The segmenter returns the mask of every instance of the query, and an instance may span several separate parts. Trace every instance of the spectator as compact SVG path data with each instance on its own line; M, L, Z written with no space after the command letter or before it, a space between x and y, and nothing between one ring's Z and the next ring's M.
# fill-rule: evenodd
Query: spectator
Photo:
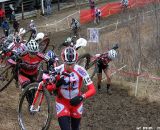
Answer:
M4 8L3 10L0 6L0 24L1 24L5 16L5 13Z
M95 3L94 0L89 0L90 7L93 11L95 7Z
M47 10L47 15L51 15L51 0L47 0L45 1L46 3L45 2Z
M15 18L13 21L13 27L16 33L17 32L18 32L19 27L19 23Z
M10 29L9 24L5 18L1 25L2 28L6 37L9 35L9 27Z
M9 4L9 13L10 11L9 15L10 13L9 20L12 22L15 18L15 7L14 9L13 4Z
M121 3L123 7L127 8L128 6L128 0L121 0Z

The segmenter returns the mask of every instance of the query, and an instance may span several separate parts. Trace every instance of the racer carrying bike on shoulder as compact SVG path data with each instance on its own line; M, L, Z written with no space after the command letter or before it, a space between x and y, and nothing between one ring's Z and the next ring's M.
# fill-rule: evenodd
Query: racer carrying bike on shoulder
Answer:
M27 51L27 46L25 45L25 41L21 41L21 37L18 35L16 35L14 39L14 41L12 45L9 46L12 46L12 51L13 51L18 54L25 53L23 52Z
M73 17L70 25L70 26L73 32L73 35L78 36L78 31L80 28L80 24L78 20L74 18Z
M94 23L99 24L101 16L101 10L100 9L96 7L94 13L95 16Z
M16 81L19 82L20 85L22 89L32 82L36 82L38 79L37 80L38 73L38 69L40 62L44 61L48 62L54 60L48 57L49 56L44 56L44 54L40 53L39 50L39 45L35 40L31 40L26 44L27 46L27 51L18 55L18 54L12 56L11 59L13 59L15 61L19 60L18 65L19 63L18 68L17 77L15 77ZM32 103L34 96L33 97L34 93L35 92L31 93L32 92L28 93L27 98L29 105L29 107Z
M55 70L60 72L61 73L68 73L69 76L57 76L56 78L57 80L56 85L58 93L57 92L56 101L56 108L58 119L58 120L61 130L79 130L79 127L83 110L83 101L94 95L96 92L94 85L89 76L89 75L86 70L82 67L76 64L76 62L78 58L78 54L75 49L71 47L67 47L62 51L61 56L64 63L64 64L61 65L57 67L55 67ZM81 89L83 82L83 80L88 90L83 94L82 95Z
M76 39L76 36L72 37L68 37L64 43L63 42L63 46L70 47L68 46L72 47L76 44L74 40L75 37Z
M30 37L35 38L37 33L37 28L35 23L34 20L31 20L30 24L29 25L29 30L30 28L32 35L31 33L32 36Z
M47 63L47 69L48 71L51 66L54 67L58 66L59 59L55 53L54 51L51 50L47 51L47 52L45 56L47 56L51 59L53 60L49 60Z
M10 57L15 54L15 53L19 55L20 54L28 50L27 49L27 48L25 44L25 41L21 41L20 36L18 35L15 36L9 35L6 41L4 41L4 45L2 47L1 55L1 59L0 63L2 62L4 58L9 57Z
M103 70L106 76L107 80L107 93L110 94L111 94L111 87L110 89L111 85L111 80L109 68L109 62L113 61L117 56L117 52L113 49L109 50L108 52L101 55L99 55L99 57L97 61L97 66L96 64L97 70L96 68L97 72L97 78L98 76L97 85L99 91L101 88L102 73L102 69Z

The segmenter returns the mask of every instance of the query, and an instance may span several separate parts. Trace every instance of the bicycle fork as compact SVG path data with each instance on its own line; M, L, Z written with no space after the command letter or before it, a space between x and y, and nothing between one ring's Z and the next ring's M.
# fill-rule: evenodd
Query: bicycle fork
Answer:
M30 111L33 112L39 112L41 107L42 102L44 98L44 94L42 92L40 95L40 91L42 91L43 83L39 83L39 85L37 91L36 91L34 99L32 105L31 104ZM40 97L37 108L34 108L35 104L37 103L38 99L39 95Z

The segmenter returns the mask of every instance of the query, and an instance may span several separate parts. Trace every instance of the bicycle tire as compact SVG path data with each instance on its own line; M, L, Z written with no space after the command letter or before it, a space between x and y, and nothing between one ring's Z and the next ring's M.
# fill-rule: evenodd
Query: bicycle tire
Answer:
M5 78L2 77L3 73L4 75L6 71L7 72L12 66L8 66L5 70L0 73L1 76L0 81L0 92L1 92L5 89L7 88L14 78L14 75L12 75L10 79L3 85L1 82L2 80L4 83L5 79ZM6 78L6 80L7 80L7 79Z
M28 38L27 43L31 40L32 36L32 31L31 30L27 30L22 36L24 38L27 36ZM28 33L29 35L28 37L27 35Z
M19 125L21 128L21 130L30 130L28 129L25 128L25 124L23 119L22 108L23 102L25 103L24 101L28 91L31 91L33 89L37 90L38 84L37 82L33 83L32 83L27 86L26 87L23 91L20 97L18 109L18 119ZM50 94L46 88L42 88L44 89L42 91L46 99L47 103L48 109L47 108L48 113L46 121L42 127L42 128L39 129L43 130L47 130L49 129L52 118L53 112L53 107L51 99ZM37 114L36 112L34 116ZM32 125L31 128L32 130ZM33 119L33 116L32 117Z
M81 54L83 55L79 56L79 60L78 58L77 63L78 64L82 66L86 69L87 69L90 63L91 55L88 53L84 53L86 54ZM82 65L82 63L83 63L83 64Z
M44 53L48 47L48 46L50 42L50 41L49 37L45 37L39 44L40 52Z
M96 63L98 61L95 60L91 62L90 62L88 66L87 70L88 72L90 68L91 70L91 66L92 68ZM96 73L96 67L94 67L94 70L92 70L90 75L91 79L93 79Z
M2 58L1 56L0 58L1 62L0 63L0 68L4 68L7 67L8 63L7 65L8 61L7 63L8 57L7 55L6 57Z

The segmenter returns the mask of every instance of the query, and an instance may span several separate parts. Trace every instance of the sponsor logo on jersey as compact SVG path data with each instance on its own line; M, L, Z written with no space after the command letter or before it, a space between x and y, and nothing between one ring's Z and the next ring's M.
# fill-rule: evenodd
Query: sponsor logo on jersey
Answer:
M64 108L64 105L60 104L61 103L56 102L56 110L58 115Z
M91 81L90 77L88 77L84 79L84 83L87 84L89 84Z
M86 76L87 74L83 69L79 68L78 69L77 71L83 76Z

